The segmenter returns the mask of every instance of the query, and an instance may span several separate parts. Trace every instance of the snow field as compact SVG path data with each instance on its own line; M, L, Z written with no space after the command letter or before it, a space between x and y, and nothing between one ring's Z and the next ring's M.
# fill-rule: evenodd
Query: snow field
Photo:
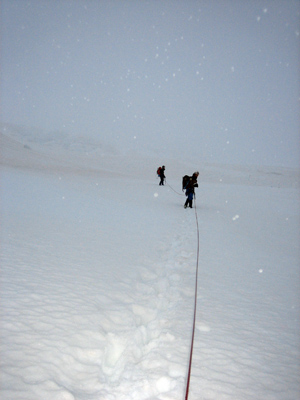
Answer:
M104 189L99 191L99 185L93 185L93 194L91 182L81 181L81 189L86 185L87 191L78 191L72 179L60 176L49 176L5 170L2 175L3 185L6 189L3 195L3 231L7 234L2 238L3 252L2 296L5 308L12 312L3 316L4 360L8 358L14 372L4 364L4 398L14 398L16 388L23 398L122 398L132 392L132 398L147 398L172 391L179 383L183 387L186 366L180 361L188 346L188 339L179 337L177 341L171 329L175 322L170 319L170 312L176 316L176 308L192 306L181 301L188 296L180 296L180 271L187 260L182 239L175 243L170 250L163 239L173 222L169 223L166 230L162 229L157 218L155 208L165 189L148 184L148 193L144 197L155 207L148 217L136 195L136 187L128 180L126 187L132 186L127 204L123 184L114 180L112 185L122 186L122 194L115 190L115 196L106 196L105 188L110 184L104 182ZM99 195L97 202L90 201L90 196ZM99 210L102 206L107 211L99 217ZM170 219L170 213L166 213L165 220ZM174 341L178 350L174 355ZM10 202L10 198L23 200ZM153 259L153 249L158 253ZM149 230L152 242L148 240ZM174 269L174 256L177 261ZM132 390L133 381L136 388Z
M228 186L216 188L211 185L202 185L206 201L205 212L200 212L200 236L202 243L200 252L199 309L197 317L198 324L194 356L194 372L191 385L197 399L197 385L202 388L199 392L204 399L255 399L266 398L270 399L297 398L299 391L299 363L294 356L299 353L299 241L298 191L293 189L281 189L274 187ZM218 198L218 208L208 206Z
M179 196L181 169L170 162L168 186L160 187L148 171L157 169L150 164L143 180L140 175L138 159L128 158L121 169L116 157L108 170L108 159L102 160L106 167L97 171L95 160L92 168L69 162L60 167L55 159L39 156L38 160L29 157L31 153L13 145L14 155L1 169L1 399L8 400L70 400L182 400L184 396L189 355L193 313L197 241L194 209L183 210L184 196ZM245 400L250 399L293 400L299 397L299 191L292 175L259 173L243 183L243 173L220 167L221 182L212 177L211 172L201 171L196 199L200 234L200 251L196 331L189 399ZM19 169L11 164L17 155ZM44 168L38 168L42 158ZM239 173L238 183L233 183Z

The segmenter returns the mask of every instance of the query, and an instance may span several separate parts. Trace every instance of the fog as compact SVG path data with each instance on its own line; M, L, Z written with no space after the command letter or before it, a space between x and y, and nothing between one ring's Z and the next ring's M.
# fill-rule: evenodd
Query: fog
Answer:
M126 150L139 152L154 151L160 154L198 161L299 167L299 66L300 2L291 0L253 1L233 0L184 1L50 0L1 0L1 122L94 138Z

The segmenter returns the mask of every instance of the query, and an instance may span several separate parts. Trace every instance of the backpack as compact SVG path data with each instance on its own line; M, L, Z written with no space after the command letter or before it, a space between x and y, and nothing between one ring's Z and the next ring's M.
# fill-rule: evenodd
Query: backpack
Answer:
M190 180L190 176L186 175L182 178L182 188L183 192L185 188L186 190L186 187L188 184Z
M161 171L161 167L158 167L157 171L157 175L160 175Z

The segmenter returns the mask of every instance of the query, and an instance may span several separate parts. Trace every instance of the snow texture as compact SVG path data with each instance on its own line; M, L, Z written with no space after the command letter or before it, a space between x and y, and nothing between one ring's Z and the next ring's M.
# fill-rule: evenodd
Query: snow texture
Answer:
M181 176L200 170L196 207L199 223L200 250L196 328L189 400L246 400L250 399L293 400L300 398L299 365L299 172L292 169L217 165L185 165L178 160L159 160L154 157L120 154L109 149L104 150L82 142L75 142L66 148L58 141L26 141L26 136L1 134L1 382L1 400L183 400L185 393L193 316L197 242L195 210L182 208L185 199L181 191ZM160 187L155 175L157 166L166 164L167 185Z

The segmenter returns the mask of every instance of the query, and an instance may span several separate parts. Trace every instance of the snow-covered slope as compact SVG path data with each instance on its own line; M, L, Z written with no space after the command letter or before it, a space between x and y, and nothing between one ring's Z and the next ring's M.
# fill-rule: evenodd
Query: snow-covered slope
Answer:
M192 327L197 241L195 210L183 209L184 198L180 187L182 174L200 171L196 210L199 222L200 250L196 331L189 399L245 400L250 399L294 400L300 397L299 366L299 189L298 171L274 168L203 165L189 165L177 160L160 160L154 157L120 153L114 150L101 151L95 146L89 149L77 143L67 149L54 139L49 146L31 138L30 143L8 134L1 135L1 368L1 400L73 399L80 400L180 400L184 398ZM166 164L167 186L160 187L155 176L157 165Z

